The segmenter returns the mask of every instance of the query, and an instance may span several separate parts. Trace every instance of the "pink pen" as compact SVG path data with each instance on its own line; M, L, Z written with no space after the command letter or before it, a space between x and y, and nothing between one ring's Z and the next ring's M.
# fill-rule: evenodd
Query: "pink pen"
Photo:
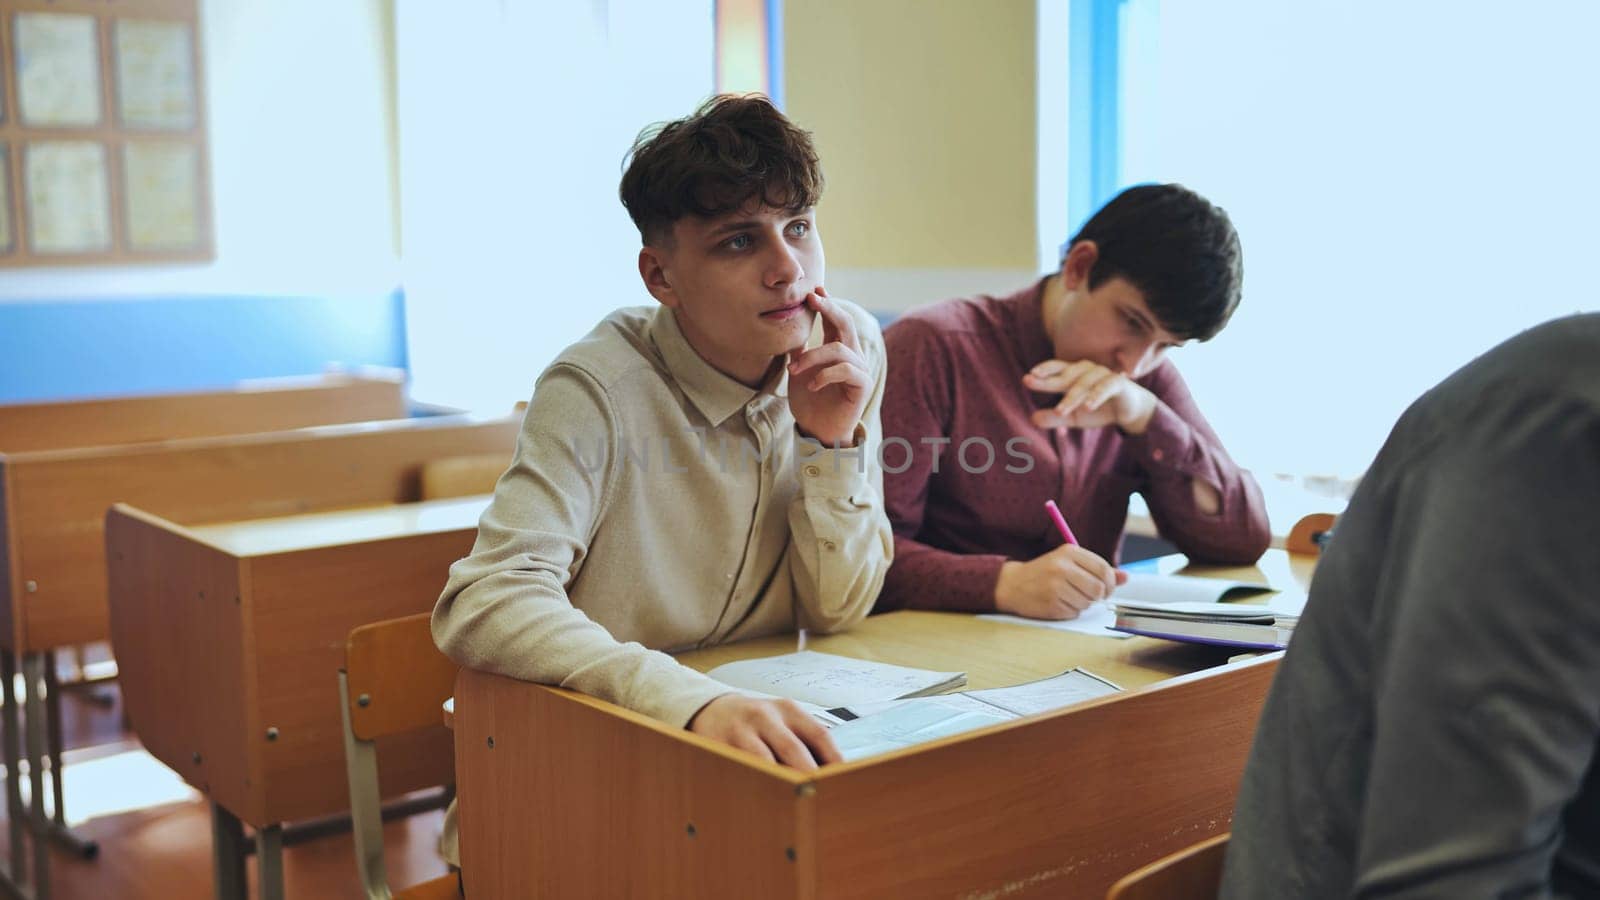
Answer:
M1046 500L1045 505L1046 509L1067 544L1077 546L1078 542L1058 506L1054 500Z

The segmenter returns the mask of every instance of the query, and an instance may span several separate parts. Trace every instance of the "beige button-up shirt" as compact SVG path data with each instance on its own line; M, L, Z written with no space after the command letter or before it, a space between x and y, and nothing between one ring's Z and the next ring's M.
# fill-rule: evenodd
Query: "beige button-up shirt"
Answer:
M433 615L433 634L440 648L461 665L578 690L679 726L728 688L680 664L664 653L805 628L823 632L849 628L867 615L882 584L893 550L876 453L886 356L876 321L851 303L834 301L853 316L875 384L853 448L826 451L800 437L787 402L787 376L781 373L761 389L751 389L717 371L693 351L666 307L619 309L566 351L542 374L526 414L514 461L497 486L471 555L455 564Z

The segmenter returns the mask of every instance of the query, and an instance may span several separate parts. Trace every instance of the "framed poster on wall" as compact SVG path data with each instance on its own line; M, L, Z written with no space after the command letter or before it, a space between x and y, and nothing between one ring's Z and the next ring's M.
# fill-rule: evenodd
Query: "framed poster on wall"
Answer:
M0 267L211 260L214 251L197 0L0 0Z

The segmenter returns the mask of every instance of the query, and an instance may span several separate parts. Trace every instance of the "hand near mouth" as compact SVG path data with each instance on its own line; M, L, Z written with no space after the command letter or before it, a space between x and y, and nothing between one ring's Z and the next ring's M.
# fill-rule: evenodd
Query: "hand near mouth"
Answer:
M855 446L857 427L865 410L873 384L868 365L864 359L855 326L848 313L830 300L820 284L806 298L805 303L817 312L823 321L823 343L816 348L789 353L789 406L801 433L827 446Z

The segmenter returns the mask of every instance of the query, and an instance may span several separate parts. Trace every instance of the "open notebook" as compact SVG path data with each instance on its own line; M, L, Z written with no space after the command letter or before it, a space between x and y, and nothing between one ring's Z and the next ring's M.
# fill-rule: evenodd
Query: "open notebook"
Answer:
M929 695L957 688L967 683L965 672L941 672L858 659L813 651L799 652L727 663L708 672L709 676L728 685L756 694L789 698L826 709Z
M1246 599L1275 590L1267 585L1240 581L1178 575L1164 575L1134 572L1128 574L1128 581L1116 589L1107 602L1097 602L1075 619L1063 621L1048 621L1001 614L985 614L981 618L1100 636L1127 638L1130 634L1113 630L1116 625L1115 605L1121 602L1135 602L1147 604L1207 603L1215 604L1225 600Z
M846 762L864 758L1027 716L1042 713L1121 691L1121 687L1081 669L1072 669L1057 675L1013 686L857 706L827 711L844 721L830 729L833 740Z

